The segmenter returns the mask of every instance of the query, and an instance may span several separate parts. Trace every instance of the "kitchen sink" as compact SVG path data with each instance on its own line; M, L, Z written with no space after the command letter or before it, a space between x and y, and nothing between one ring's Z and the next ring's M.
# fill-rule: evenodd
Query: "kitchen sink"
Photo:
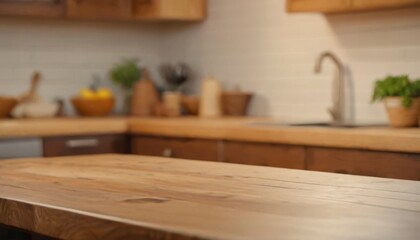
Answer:
M250 123L250 125L258 126L277 127L315 127L336 128L349 128L370 127L382 127L387 125L384 123L357 123L353 124L337 125L331 123L325 122L302 123L295 123L275 122L252 122L254 123Z

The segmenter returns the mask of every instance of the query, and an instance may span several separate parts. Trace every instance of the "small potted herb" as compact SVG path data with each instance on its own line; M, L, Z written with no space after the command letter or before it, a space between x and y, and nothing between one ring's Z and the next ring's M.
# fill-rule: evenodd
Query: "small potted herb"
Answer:
M384 79L376 81L372 101L382 101L383 99L386 108L391 126L396 127L412 127L418 125L419 114L420 110L420 81L411 81L407 75L402 75L400 76L389 76Z
M110 73L112 81L117 84L121 86L124 91L125 98L124 101L124 112L128 112L129 108L130 98L132 94L132 90L136 82L140 80L142 76L142 71L138 64L138 59L127 59L117 64L112 68Z

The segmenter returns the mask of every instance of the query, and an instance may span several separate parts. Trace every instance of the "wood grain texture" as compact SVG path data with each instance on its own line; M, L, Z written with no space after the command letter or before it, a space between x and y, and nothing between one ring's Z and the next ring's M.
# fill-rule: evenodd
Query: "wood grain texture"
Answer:
M0 161L0 212L0 223L13 226L60 239L166 239L213 239L222 240L251 239L384 239L417 240L420 232L420 182L407 181L303 171L200 161L176 160L141 156L107 155Z
M219 142L214 140L193 139L179 138L164 138L160 137L140 136L132 136L132 142L131 149L133 154L145 155L152 156L163 156L166 154L170 154L174 158L181 158L195 160L221 161L220 156Z
M405 8L414 7L420 7L420 0L287 0L287 12L311 12L334 13L364 11L380 10L389 9Z
M420 180L420 154L378 152L344 149L322 148L310 147L307 151L308 170L322 171L358 175L403 179L412 180Z
M223 151L223 161L231 163L238 163L252 165L266 166L299 169L305 169L305 147L301 146L271 144L257 143L235 142L228 141L224 143Z

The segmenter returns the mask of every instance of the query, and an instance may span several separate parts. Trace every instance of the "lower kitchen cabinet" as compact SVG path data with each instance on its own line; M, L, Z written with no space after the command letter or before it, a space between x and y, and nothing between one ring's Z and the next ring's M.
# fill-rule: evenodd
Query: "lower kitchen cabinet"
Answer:
M179 138L158 137L146 136L133 136L132 139L131 149L133 154L145 155L154 156L160 156L178 158L197 160L220 161L220 146L221 142L214 140L197 139Z
M225 142L223 149L224 151L224 162L254 165L286 168L299 169L305 169L305 147L301 146L273 144L241 142Z
M124 135L90 135L88 136L74 136L52 137L48 137L43 139L43 152L45 157L65 156L76 155L93 154L116 153L129 153L129 141L128 136Z
M310 170L339 173L379 177L390 178L413 180L420 180L420 154L386 152L362 150L328 148L313 147L307 147L307 169Z

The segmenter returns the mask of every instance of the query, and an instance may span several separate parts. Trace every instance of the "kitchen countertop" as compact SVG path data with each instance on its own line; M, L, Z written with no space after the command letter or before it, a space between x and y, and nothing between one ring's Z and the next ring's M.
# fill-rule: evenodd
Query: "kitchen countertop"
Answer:
M127 118L121 117L110 118L62 118L38 119L0 120L0 138L12 138L35 137L59 136L66 135L74 135L97 134L115 134L127 132L128 127Z
M382 239L417 240L420 233L420 182L344 175L296 170L196 161L124 155L98 155L86 156L0 161L0 223L61 239L101 239L105 240L122 239L156 239L249 240L300 239Z
M182 118L106 118L100 119L72 118L40 120L0 120L0 138L31 137L38 137L68 135L105 134L124 133L187 138L195 138L272 143L330 147L362 149L385 151L420 153L420 128L396 129L384 126L380 127L342 128L311 127L265 126L251 123L274 121L266 118L231 118L203 119L190 117Z
M205 119L190 118L176 119L146 119L132 119L129 125L129 133L136 134L179 137L217 139L228 140L301 145L331 147L364 149L386 151L407 152L420 153L420 128L399 129L391 128L386 126L374 127L346 128L316 127L296 127L276 125L277 126L264 126L252 123L270 122L274 120L258 118Z

